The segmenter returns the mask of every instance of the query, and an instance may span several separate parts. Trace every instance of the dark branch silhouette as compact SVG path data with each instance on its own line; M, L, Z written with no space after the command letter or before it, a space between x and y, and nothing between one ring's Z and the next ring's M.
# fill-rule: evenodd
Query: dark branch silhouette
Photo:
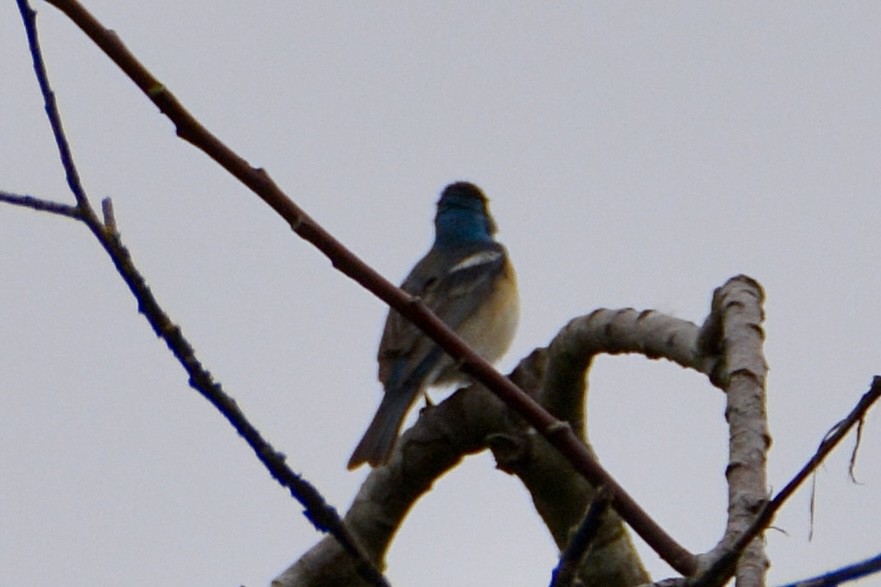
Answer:
M601 487L597 491L585 515L584 519L575 532L569 544L561 556L558 566L553 572L552 577L551 587L569 587L575 584L578 569L588 550L596 538L602 526L603 518L608 510L610 503L610 495Z
M119 235L109 199L104 201L102 208L106 222L102 223L92 206L81 183L48 79L37 36L36 15L25 0L18 1L27 34L35 71L46 105L46 109L70 188L78 202L75 208L26 196L3 194L3 201L80 220L87 226L110 257L117 270L137 300L140 313L144 315L156 334L162 339L189 375L189 384L221 412L234 428L246 441L273 477L305 507L305 514L319 530L330 532L356 561L359 575L372 585L382 586L389 584L367 557L357 540L343 523L336 511L311 484L292 471L285 463L285 456L273 448L243 414L235 402L213 378L196 357L194 350L179 328L162 309L146 282L135 266Z
M783 587L836 587L847 582L854 581L881 572L881 554L868 559L813 577L782 586Z

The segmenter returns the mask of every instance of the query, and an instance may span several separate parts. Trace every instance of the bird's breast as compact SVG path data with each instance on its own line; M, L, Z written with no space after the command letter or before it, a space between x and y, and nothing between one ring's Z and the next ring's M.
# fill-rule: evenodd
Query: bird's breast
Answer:
M519 319L519 297L517 289L516 276L512 266L506 261L504 269L495 280L485 302L478 307L474 314L465 320L457 330L461 338L488 362L494 363L503 356L508 349L514 337ZM453 365L437 379L439 383L461 378L461 374Z

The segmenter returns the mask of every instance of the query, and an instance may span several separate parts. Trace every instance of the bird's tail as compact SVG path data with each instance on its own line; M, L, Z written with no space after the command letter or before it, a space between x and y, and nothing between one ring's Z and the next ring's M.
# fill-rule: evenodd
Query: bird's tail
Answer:
M404 419L411 405L418 394L419 386L412 389L394 389L386 390L376 413L367 430L352 454L348 462L347 469L352 470L366 462L374 467L386 462L394 447Z

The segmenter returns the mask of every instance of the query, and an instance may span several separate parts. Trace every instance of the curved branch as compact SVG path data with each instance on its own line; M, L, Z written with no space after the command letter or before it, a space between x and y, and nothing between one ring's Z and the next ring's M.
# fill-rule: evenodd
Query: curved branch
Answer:
M573 528L577 527L595 494L594 488L545 439L534 433L525 433L529 426L495 396L478 384L457 392L440 404L423 409L416 423L402 435L387 465L373 470L364 483L345 517L346 522L380 567L395 535L408 512L439 478L466 456L489 448L493 451L500 469L518 476L530 493L536 507L561 551L570 542ZM578 578L585 587L629 587L649 580L619 514L611 513L604 518L592 547L579 567ZM273 587L301 587L331 585L357 585L353 566L332 540L323 539L274 580ZM510 377L531 396L537 397L544 378L547 350L539 348L521 362Z
M549 348L549 362L543 389L542 404L558 418L567 419L577 432L585 429L585 417L586 373L595 357L600 354L640 353L651 359L666 359L710 376L719 360L718 354L708 354L699 342L704 331L691 322L649 310L640 312L629 308L619 310L598 309L585 316L573 319L556 335Z
M498 398L482 387L475 385L458 391L436 406L427 406L421 411L417 422L400 437L388 461L384 466L373 469L364 482L344 518L346 524L359 539L378 567L382 568L384 559L394 537L412 506L430 489L434 482L459 463L463 457L485 449L487 437L510 426L511 412ZM273 587L302 587L332 585L359 585L354 575L354 567L334 541L323 539L274 580ZM544 356L534 353L517 367L510 377L529 390L529 381L538 382L533 372L540 367Z
M566 548L589 503L596 497L596 487L612 484L617 514L608 516L601 526L596 543L579 569L579 580L586 586L629 586L646 583L649 579L621 522L621 516L633 525L636 519L638 531L661 556L679 568L697 569L696 558L667 536L597 462L591 476L581 475L543 438L496 399L477 387L460 391L436 407L424 409L417 423L403 435L387 466L374 470L365 482L345 519L379 564L408 511L430 486L463 456L490 447L500 469L518 476L531 494L536 508L561 550ZM601 309L570 321L553 340L549 348L536 350L518 366L510 378L559 419L571 425L564 427L583 440L593 455L584 433L587 368L597 354L641 353L652 359L665 358L710 376L717 368L720 356L711 354L715 347L705 342L713 336L693 323L651 311ZM275 586L316 585L345 579L352 568L341 565L339 548L325 539L276 579Z
M714 371L719 360L719 356L705 353L706 345L699 344L704 332L693 323L652 311L598 309L590 314L570 321L551 342L548 351L548 365L541 393L541 402L552 414L569 421L573 429L583 436L586 422L586 373L596 355L601 354L639 353L653 359L665 358L708 375ZM696 559L670 536L622 489L616 486L608 474L600 468L590 480L596 486L606 486L612 489L614 507L646 542L669 564L687 576L696 570Z

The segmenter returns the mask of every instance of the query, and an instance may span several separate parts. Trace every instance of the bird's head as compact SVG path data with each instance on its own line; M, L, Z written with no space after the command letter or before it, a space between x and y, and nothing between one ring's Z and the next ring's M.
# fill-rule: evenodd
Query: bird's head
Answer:
M491 241L497 229L488 209L488 200L481 190L474 184L467 182L457 182L445 187L437 204L437 212L435 220L437 246L454 246L472 242Z

